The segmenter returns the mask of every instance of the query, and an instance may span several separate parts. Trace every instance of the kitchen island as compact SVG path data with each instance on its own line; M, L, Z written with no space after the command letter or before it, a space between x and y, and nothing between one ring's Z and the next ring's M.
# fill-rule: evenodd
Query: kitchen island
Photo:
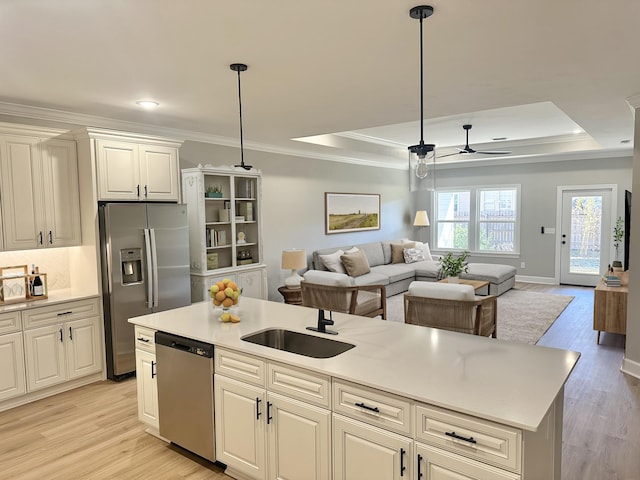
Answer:
M316 410L320 407L329 413L328 433L320 428L328 439L326 466L317 469L320 478L348 479L355 463L361 463L358 475L367 478L406 478L412 478L419 473L431 471L434 479L441 470L475 478L504 478L515 479L560 478L562 431L563 388L579 357L579 353L476 336L337 313L333 317L338 334L330 339L351 343L355 347L332 358L316 359L247 342L242 337L265 329L280 328L321 336L305 329L317 324L317 310L304 307L243 297L239 310L241 323L223 323L208 301L168 311L132 318L130 322L150 330L167 332L215 345L216 457L229 466L228 473L237 478L273 478L274 459L270 452L276 449L267 438L257 444L257 463L268 464L244 468L249 462L245 459L233 466L234 455L226 455L225 449L234 439L225 437L226 406L225 397L229 390L220 390L218 384L250 387L259 392L247 395L258 404L253 409L257 422L262 421L260 407L268 408L283 391L270 387L276 377L299 372L300 376L290 390L299 393L319 379L315 397L307 403ZM377 440L375 453L362 448L364 436L349 429L364 426L373 434L406 439L405 446L397 449L384 449L394 470L387 472L371 458L385 458ZM250 433L268 436L268 425ZM234 392L234 408L240 404L239 395ZM369 467L375 476L362 473ZM294 402L300 403L300 396L292 395ZM270 372L261 378L260 369Z

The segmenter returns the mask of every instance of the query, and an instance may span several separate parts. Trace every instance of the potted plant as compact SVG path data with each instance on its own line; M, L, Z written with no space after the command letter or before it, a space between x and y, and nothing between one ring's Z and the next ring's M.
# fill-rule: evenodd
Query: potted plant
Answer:
M209 198L222 198L222 189L220 185L210 185L206 187L206 189L205 196Z
M624 225L622 217L618 217L615 224L613 231L613 236L615 252L615 259L612 264L614 270L622 270L622 263L619 259L619 248L623 238L624 234Z
M460 273L468 271L468 266L466 261L469 255L469 251L465 251L456 257L452 252L447 252L440 260L441 270L444 277L448 278L449 283L457 283Z

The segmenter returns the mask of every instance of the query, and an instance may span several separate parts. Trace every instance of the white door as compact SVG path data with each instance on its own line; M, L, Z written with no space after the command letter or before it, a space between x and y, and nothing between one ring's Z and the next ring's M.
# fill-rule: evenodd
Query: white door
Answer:
M154 353L136 349L136 375L138 408L138 416L139 420L159 430L157 383L156 374L156 357Z
M66 338L66 350L69 378L72 379L98 372L102 370L100 332L99 317L93 317L88 319L84 319L66 323L64 326L64 331Z
M502 470L437 448L417 443L416 444L417 469L418 469L416 478L424 480L520 480L520 476Z
M612 193L611 188L577 188L562 190L562 197L561 229L558 238L560 250L560 283L585 286L596 286L601 277L611 262L610 256L612 231L611 223Z
M349 480L356 479L379 480L396 480L413 479L413 465L412 440L394 433L349 418L333 414L334 461L334 480Z
M267 413L269 417L267 421L268 439L269 478L276 480L300 479L311 480L323 480L331 478L331 438L330 434L331 416L330 411L287 398L277 394L269 393Z
M98 175L98 200L124 200L135 201L141 198L141 187L138 150L138 145L131 143L107 140L96 140Z
M215 374L214 385L215 411L216 460L226 464L229 469L256 480L266 478L266 413L265 390Z
M27 368L27 377L28 391L33 391L60 383L67 379L66 373L63 325L53 325L46 327L24 331L25 353Z
M18 332L0 336L0 401L26 393L23 346L23 337L22 332Z
M172 147L145 145L139 145L140 169L141 191L141 199L147 200L170 201L177 201L179 194L179 173L177 153L177 149Z

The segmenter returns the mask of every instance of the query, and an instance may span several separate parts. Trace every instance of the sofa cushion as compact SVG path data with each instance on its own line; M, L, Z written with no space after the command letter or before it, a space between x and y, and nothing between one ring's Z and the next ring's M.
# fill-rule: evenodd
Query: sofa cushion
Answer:
M364 252L368 261L369 266L372 267L379 265L385 264L385 259L381 242L369 242L371 243L360 244L356 245L357 248Z
M495 284L499 284L504 282L516 275L516 268L510 265L477 263L471 263L467 265L469 267L467 272L460 275L461 278L473 280L481 280L488 281Z
M365 274L370 272L370 268L368 260L366 255L362 250L358 250L352 253L342 255L340 258L346 270L347 274L353 277L357 277Z
M472 285L430 282L414 281L409 285L408 294L414 296L418 296L432 298L452 300L475 300L475 294Z
M405 263L404 256L404 248L415 248L415 242L407 242L405 243L391 243L391 250L392 254L391 263Z
M426 260L421 262L417 262L411 265L415 271L417 277L429 277L436 278L441 267L440 263L437 261L431 260Z
M303 274L304 281L316 284L332 286L350 286L354 285L354 279L343 273L338 273L326 271L314 270L309 270Z
M386 265L382 265L371 268L373 272L386 276L389 280L389 283L392 283L406 279L415 277L415 270L412 265L402 264L390 264Z
M376 266L378 267L373 267L372 271L366 274L360 276L353 279L355 285L388 285L390 282L389 277L374 270L382 266Z

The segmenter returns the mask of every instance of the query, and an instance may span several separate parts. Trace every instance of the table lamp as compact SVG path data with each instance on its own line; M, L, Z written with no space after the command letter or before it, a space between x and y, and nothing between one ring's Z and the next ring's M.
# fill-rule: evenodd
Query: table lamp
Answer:
M307 264L307 260L306 251L304 250L290 249L292 250L284 250L282 253L281 269L291 269L291 274L285 281L285 285L290 288L299 288L302 277L297 272L298 269L306 268Z

